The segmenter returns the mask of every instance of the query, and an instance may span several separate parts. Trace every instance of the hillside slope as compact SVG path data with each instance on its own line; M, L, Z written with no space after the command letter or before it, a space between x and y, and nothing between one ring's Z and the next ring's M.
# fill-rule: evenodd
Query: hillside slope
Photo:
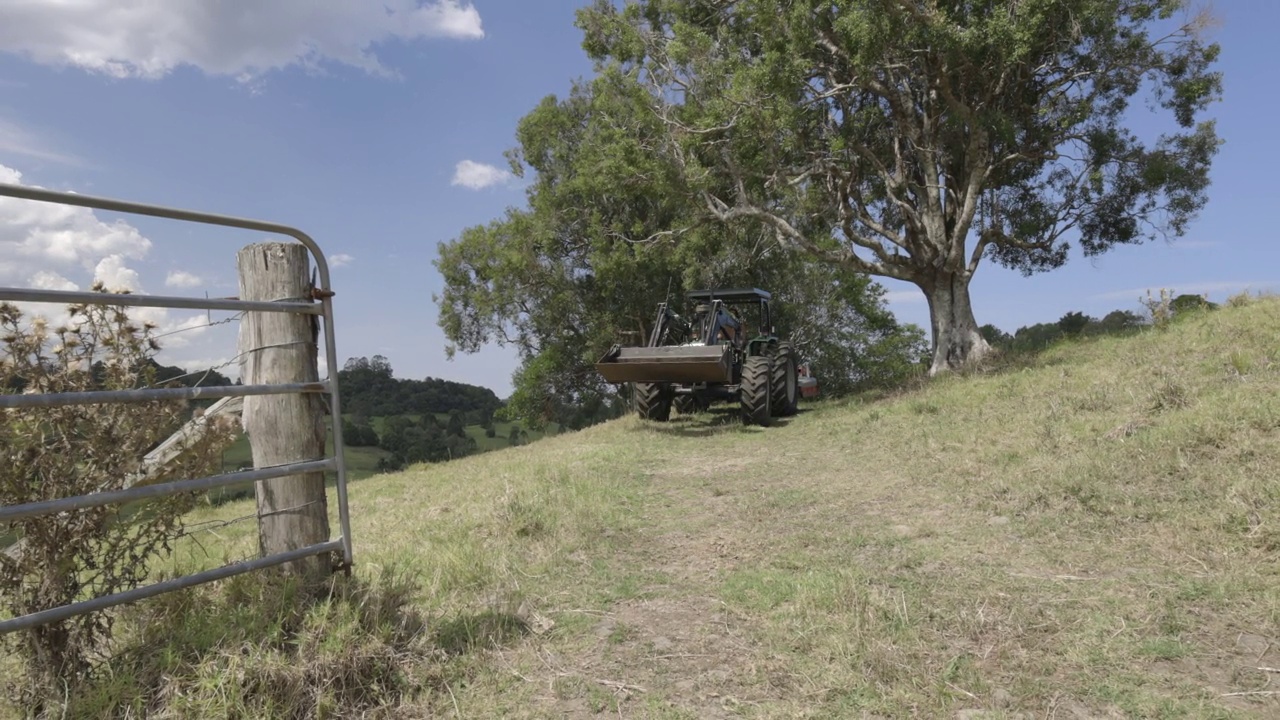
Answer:
M357 482L350 491L359 577L408 574L420 585L412 606L427 619L406 674L416 679L392 698L393 714L474 717L1096 717L1277 717L1279 710L1280 641L1280 301L1252 300L1128 338L1102 338L1055 348L1016 366L939 381L889 398L814 405L780 428L748 428L714 413L657 425L626 419L523 447ZM217 704L262 691L235 684L236 653L208 649L168 677L185 687L159 693L220 716ZM208 541L236 556L253 552L252 525L239 524ZM232 503L197 521L251 515L252 505Z

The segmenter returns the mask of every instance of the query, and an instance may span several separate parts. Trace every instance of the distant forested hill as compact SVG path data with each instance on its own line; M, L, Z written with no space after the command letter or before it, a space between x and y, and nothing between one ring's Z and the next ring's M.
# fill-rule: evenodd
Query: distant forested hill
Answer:
M447 414L455 410L478 418L490 416L503 405L492 389L434 378L422 380L399 379L395 378L390 364L385 357L375 355L372 359L363 357L349 359L338 374L344 413L369 417L437 413Z

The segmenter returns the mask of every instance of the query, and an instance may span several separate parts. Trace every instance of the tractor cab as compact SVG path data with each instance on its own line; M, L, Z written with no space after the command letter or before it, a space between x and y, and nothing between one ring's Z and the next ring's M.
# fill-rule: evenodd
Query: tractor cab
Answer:
M708 345L714 345L726 342L741 350L749 339L749 326L743 318L745 311L754 306L758 309L756 329L762 333L771 332L769 312L770 292L753 288L752 289L700 290L687 293L687 299L696 303L691 324L695 340Z

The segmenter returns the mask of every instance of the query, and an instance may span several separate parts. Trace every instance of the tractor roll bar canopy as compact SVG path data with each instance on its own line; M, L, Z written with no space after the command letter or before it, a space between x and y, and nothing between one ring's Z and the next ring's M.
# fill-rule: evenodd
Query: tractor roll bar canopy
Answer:
M767 301L771 300L771 293L757 288L748 289L699 290L687 292L687 297L692 300L699 300L703 301L720 300L727 303L733 303Z

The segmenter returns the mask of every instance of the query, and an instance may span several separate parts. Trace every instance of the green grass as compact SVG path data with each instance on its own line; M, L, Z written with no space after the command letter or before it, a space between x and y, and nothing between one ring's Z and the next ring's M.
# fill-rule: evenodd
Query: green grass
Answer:
M1280 663L1280 301L1265 299L1181 319L1164 330L1074 342L897 393L815 404L777 428L750 428L716 411L658 426L629 418L526 446L368 479L350 488L357 568L331 592L285 603L261 575L143 603L121 617L123 657L68 716L96 717L131 703L165 717L271 717L286 707L373 717L885 718L890 717L1036 717L1264 718L1280 716L1279 676L1264 669ZM161 573L207 566L254 553L254 525L240 522L183 547ZM250 502L202 510L193 523L253 514Z

